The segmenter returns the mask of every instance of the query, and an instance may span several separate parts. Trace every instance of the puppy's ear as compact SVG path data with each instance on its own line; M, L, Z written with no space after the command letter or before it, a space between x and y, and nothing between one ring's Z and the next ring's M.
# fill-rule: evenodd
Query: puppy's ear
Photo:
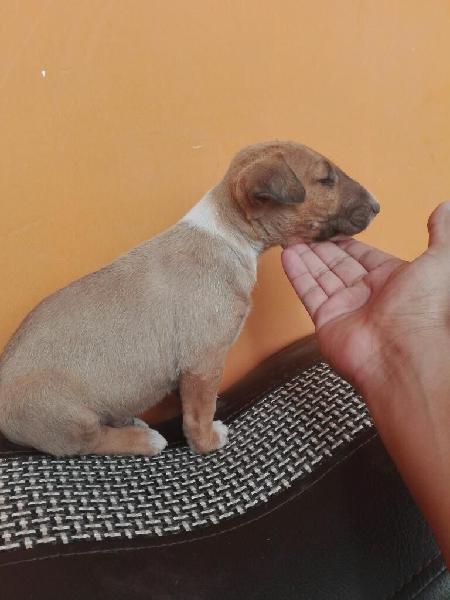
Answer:
M236 185L236 192L237 198L248 218L257 216L263 212L268 205L293 205L303 202L305 198L305 188L287 163L281 153L261 159L245 167L238 177Z

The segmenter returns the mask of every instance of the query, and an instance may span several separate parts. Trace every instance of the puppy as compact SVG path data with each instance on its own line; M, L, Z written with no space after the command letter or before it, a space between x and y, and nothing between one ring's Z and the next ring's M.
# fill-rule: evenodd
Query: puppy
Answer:
M45 299L27 316L6 347L0 359L0 430L13 442L56 455L99 454L157 455L166 445L164 437L133 417L159 402L168 393L178 387L181 396L184 434L194 452L207 453L223 447L227 440L227 427L214 419L217 395L226 354L238 335L249 312L251 292L255 282L257 258L268 247L303 241L324 240L353 235L364 229L380 209L373 196L330 161L309 148L296 143L275 141L249 146L236 155L224 177L177 225L135 248L107 266L76 281Z

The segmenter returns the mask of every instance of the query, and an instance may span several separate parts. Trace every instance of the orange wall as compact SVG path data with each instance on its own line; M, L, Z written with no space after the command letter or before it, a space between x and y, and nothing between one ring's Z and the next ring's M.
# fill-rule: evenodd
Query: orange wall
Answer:
M382 203L382 214L361 238L408 258L417 254L426 244L426 217L436 203L450 196L450 70L449 1L299 0L170 0L2 0L0 4L0 275L0 345L4 343L27 312L46 294L104 263L174 222L222 175L232 154L245 144L276 137L300 140L329 156L372 191ZM265 356L311 330L311 323L287 284L280 268L278 248L262 257L252 315L228 361L225 383L229 383Z

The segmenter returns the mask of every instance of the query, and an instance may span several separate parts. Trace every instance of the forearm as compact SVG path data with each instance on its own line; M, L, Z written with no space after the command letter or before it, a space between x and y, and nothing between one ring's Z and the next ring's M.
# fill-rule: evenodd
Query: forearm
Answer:
M424 340L411 346L411 350L403 348L387 354L383 371L376 376L368 377L360 387L385 445L415 499L425 515L433 530L448 565L450 565L450 355L450 336L439 339L433 337L428 345Z

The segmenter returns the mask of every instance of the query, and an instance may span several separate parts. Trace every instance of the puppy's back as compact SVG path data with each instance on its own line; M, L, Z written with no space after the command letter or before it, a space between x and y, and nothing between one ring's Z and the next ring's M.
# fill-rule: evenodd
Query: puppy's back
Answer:
M75 378L87 387L97 410L108 411L121 402L133 402L137 411L158 401L176 385L180 369L201 359L205 346L213 348L229 334L233 336L234 324L240 317L239 310L246 311L248 307L235 302L236 295L248 298L253 283L251 275L241 268L236 269L240 259L227 247L204 232L185 224L179 224L149 241L142 244L103 268L72 283L43 300L24 320L0 357L0 397L2 387L33 373L54 371Z

